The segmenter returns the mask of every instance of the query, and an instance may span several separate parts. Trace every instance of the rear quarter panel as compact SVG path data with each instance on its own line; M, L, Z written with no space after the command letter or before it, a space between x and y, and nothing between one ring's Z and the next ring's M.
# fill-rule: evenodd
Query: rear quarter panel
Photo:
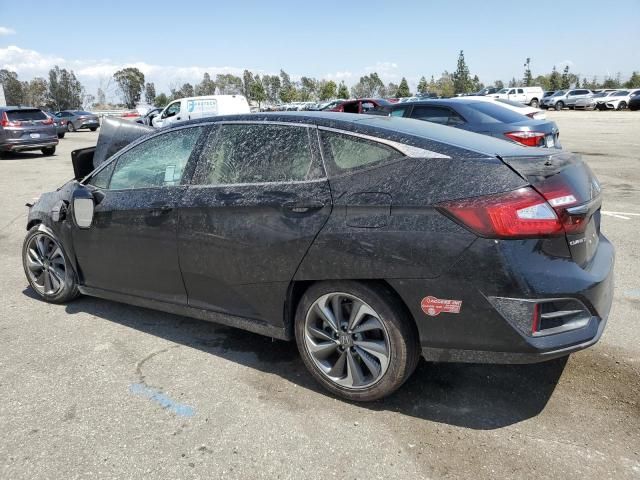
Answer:
M498 159L405 159L378 167L330 178L334 207L327 223L311 246L296 275L296 280L341 279L370 279L435 278L451 267L465 250L478 237L438 211L435 206L442 201L508 191L525 186L526 182Z

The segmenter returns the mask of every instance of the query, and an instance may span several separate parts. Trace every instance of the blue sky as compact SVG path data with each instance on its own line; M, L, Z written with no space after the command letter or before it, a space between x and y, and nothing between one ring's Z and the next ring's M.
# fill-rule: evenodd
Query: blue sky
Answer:
M256 1L234 2L154 1L83 1L45 2L0 0L0 68L14 68L23 79L45 74L54 63L74 69L90 91L105 83L113 71L126 65L138 65L160 90L165 90L173 83L198 81L204 71L240 73L244 68L263 73L277 73L282 67L295 78L304 75L342 80L351 85L367 72L377 71L385 82L398 82L403 75L414 86L421 75L437 77L444 70L455 71L458 51L463 49L470 69L486 83L522 76L524 59L531 56L533 75L550 71L554 64L561 68L568 63L572 71L588 77L622 74L624 78L640 68L640 28L637 24L640 0L613 1L609 14L599 1L549 1L493 3L470 1L431 2L421 1Z

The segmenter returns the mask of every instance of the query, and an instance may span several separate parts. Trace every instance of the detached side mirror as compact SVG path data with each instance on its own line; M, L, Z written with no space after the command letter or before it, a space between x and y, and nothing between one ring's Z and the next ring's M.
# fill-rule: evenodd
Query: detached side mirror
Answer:
M72 201L73 219L78 228L86 229L91 227L93 220L95 203L94 202L94 198L91 192L85 187L78 184L72 195Z

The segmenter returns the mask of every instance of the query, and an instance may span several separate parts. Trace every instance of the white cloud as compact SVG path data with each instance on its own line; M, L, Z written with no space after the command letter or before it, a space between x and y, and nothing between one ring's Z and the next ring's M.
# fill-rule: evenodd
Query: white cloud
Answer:
M4 36L13 35L17 32L14 29L2 26L0 26L0 36Z
M47 77L50 69L57 65L63 68L72 69L90 92L98 88L99 84L112 76L116 71L126 67L136 67L144 73L148 81L156 82L157 91L168 90L170 86L177 86L187 82L194 84L202 80L203 74L207 72L213 77L218 74L227 74L242 75L244 68L228 66L186 66L156 65L143 62L115 62L109 59L93 60L68 60L62 57L42 53L13 45L6 47L0 47L0 65L7 69L17 72L24 81L37 76ZM254 73L265 73L259 70L252 69Z
M339 80L337 81L347 80L351 79L354 75L352 72L348 71L337 71L339 72L329 73L325 74L325 78L329 80Z
M563 60L558 62L555 64L559 67L557 68L563 68L566 66L570 66L568 67L573 68L575 65L573 61L571 60Z

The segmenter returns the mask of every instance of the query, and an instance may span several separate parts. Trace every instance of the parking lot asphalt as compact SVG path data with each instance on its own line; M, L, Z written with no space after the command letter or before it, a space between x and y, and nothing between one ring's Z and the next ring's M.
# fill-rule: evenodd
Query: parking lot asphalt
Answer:
M39 300L27 286L20 259L27 210L24 203L41 192L54 189L72 176L70 151L96 143L97 133L81 132L66 134L53 158L29 153L0 162L0 266L0 479L78 478L436 478L614 478L640 478L640 251L636 244L640 227L640 112L549 112L559 126L564 148L582 153L604 186L602 229L617 248L615 300L606 331L598 345L565 359L542 364L514 366L421 363L411 380L391 398L374 404L353 404L330 397L313 382L298 356L295 345L196 320L86 297L65 305L50 305Z

